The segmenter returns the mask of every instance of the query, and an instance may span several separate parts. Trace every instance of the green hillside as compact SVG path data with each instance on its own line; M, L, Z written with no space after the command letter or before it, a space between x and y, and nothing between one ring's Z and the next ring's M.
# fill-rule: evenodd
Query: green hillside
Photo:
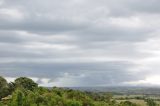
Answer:
M1 101L0 102L0 106L159 106L158 103L158 102L151 98L141 97L128 97L128 98L122 95L117 96L110 93L104 92L91 92L75 90L64 88L60 88L54 87L50 89L43 87L38 87L38 84L36 83L31 79L24 77L17 78L14 82L8 83L7 82L3 77L0 77L0 97Z

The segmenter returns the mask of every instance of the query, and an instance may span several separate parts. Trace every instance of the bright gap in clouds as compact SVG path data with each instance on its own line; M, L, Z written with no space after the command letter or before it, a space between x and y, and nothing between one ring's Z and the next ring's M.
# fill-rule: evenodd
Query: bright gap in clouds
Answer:
M152 75L147 77L143 80L135 81L128 82L124 82L124 84L128 85L137 86L160 86L160 75Z

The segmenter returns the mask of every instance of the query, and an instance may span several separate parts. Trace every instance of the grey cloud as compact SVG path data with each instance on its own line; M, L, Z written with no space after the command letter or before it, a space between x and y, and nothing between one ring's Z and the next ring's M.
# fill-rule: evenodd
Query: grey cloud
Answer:
M139 1L140 0L136 0L132 1L129 1L128 5L129 3L128 7L129 7L133 10L137 12L153 13L155 13L159 14L160 12L160 7L157 5L160 3L159 0L153 0L147 1L143 0Z
M86 41L84 40L91 41L132 41L136 42L145 40L150 36L147 34L151 32L147 30L137 29L127 29L115 28L112 26L107 26L106 28L102 29L94 28L86 30L81 31L78 33L73 34L75 35L79 35L78 38L81 39L83 40L81 41Z
M82 8L84 3L89 3L92 1L82 1L82 4L76 4L79 6L74 6L75 1L70 0L72 1L65 2L61 4L59 1L55 1L52 4L53 1L44 2L42 3L38 1L30 2L21 1L19 4L19 2L15 2L15 8L19 9L24 15L24 19L20 21L15 22L11 22L7 20L2 21L0 25L1 29L8 30L23 30L28 31L34 33L38 33L43 35L61 33L67 33L71 35L77 36L85 36L80 38L82 38L90 40L106 40L104 41L113 40L123 40L127 41L127 40L131 41L144 40L146 39L147 34L151 32L147 29L139 29L119 28L114 27L116 26L108 25L110 24L105 25L105 23L100 24L100 27L97 27L97 24L102 23L99 21L104 20L109 20L110 17L114 17L111 15L104 15L107 10L111 11L112 14L112 7L116 7L113 5L115 5L120 8L120 9L116 9L121 11L121 6L122 7L128 6L126 10L130 9L128 5L133 3L131 3L123 0L124 1L111 1L113 2L108 1L104 1L102 0L97 3L97 1L95 1L90 5L92 6L84 5L86 7ZM104 13L100 14L97 10L101 5L103 6L103 8L99 10L104 11ZM87 9L94 9L91 11L96 11L95 13L90 11L86 14L84 14ZM136 4L139 5L139 2L135 1L135 2L132 1L136 8ZM8 0L7 4L11 5L12 1ZM43 4L44 6L43 11L42 9L38 10ZM151 4L147 2L146 4ZM85 10L83 11L81 13L81 10ZM27 7L32 6L29 8ZM140 4L142 4L141 1ZM95 7L97 8L92 8ZM76 9L71 9L74 8ZM98 18L93 18L96 17Z
M12 77L23 76L27 76L34 77L36 76L42 78L48 78L54 82L57 78L64 78L63 73L68 73L72 76L77 76L77 77L82 74L83 73L84 75L85 76L79 79L81 81L76 85L84 86L90 83L90 85L99 85L103 84L110 85L118 83L121 83L126 80L131 81L144 78L142 77L144 76L138 77L140 78L136 77L135 78L136 74L130 73L128 73L129 68L133 65L133 64L126 62L116 62L112 61L114 62L102 62L82 63L58 63L49 63L45 64L39 63L19 63L1 64L1 70L0 74L6 76ZM77 78L76 77L72 77L75 78Z
M131 1L125 0L111 0L113 1L106 0L108 1L104 0L101 0L106 7L109 7L110 11L110 15L115 16L122 17L127 16L131 16L132 14L132 16L136 14L144 14L142 13L151 14L159 14L160 10L159 5L158 7L159 1L160 0L152 0L148 1L144 0L129 0ZM96 1L95 2L96 4Z
M7 43L18 43L23 42L24 38L22 38L19 36L17 36L17 34L11 31L6 31L8 32L4 31L0 31L0 42Z
M136 81L145 79L151 73L152 65L149 69L142 61L156 55L150 50L146 50L144 45L142 44L155 39L154 37L158 35L159 25L159 0L153 0L148 1L142 0L111 0L113 1L105 0L64 0L60 1L56 0L45 0L47 1L40 0L28 1L24 0L18 1L20 0L4 0L0 8L0 74L9 77L25 76L34 77L38 77L39 79L48 78L51 84L55 83L58 85L62 85L65 83L66 86L76 86L117 85L127 81ZM146 70L146 73L141 74ZM153 45L155 49L157 46ZM148 46L153 46L149 44Z

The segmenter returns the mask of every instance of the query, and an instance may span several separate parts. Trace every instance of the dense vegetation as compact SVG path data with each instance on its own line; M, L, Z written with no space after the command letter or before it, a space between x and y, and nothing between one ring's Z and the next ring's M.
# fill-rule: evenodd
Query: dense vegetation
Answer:
M54 87L50 89L42 87L38 87L38 84L36 83L31 79L24 77L17 78L14 82L8 83L7 82L3 77L0 77L0 106L142 106L140 105L127 100L118 102L117 100L113 98L112 94L108 93L103 93L87 92L83 92L78 90L74 90L61 88ZM145 100L148 106L158 106L158 105L154 100L150 99L145 99ZM145 98L137 98L139 99L143 99Z

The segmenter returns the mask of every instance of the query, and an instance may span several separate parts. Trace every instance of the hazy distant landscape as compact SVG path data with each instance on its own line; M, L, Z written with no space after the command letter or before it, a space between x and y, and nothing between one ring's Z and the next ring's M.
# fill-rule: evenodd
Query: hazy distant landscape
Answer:
M70 87L68 88L73 89L83 91L100 92L110 92L119 94L123 94L127 95L132 94L137 94L137 95L141 94L148 95L160 95L160 87L141 87L137 86L139 87L130 86L126 87L128 86L123 87L121 86L116 86L114 87Z

